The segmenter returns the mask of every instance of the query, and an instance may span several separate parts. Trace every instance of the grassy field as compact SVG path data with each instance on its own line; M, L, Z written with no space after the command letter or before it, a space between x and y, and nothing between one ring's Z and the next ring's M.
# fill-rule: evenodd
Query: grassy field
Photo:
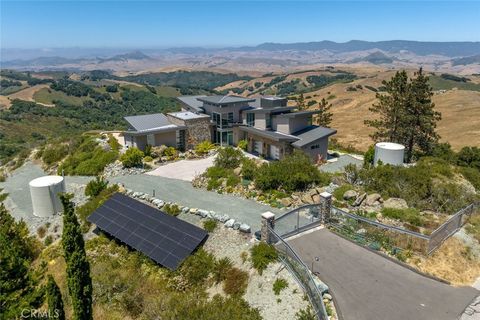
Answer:
M0 89L0 95L9 95L20 91L28 87L28 85L24 84L26 85L19 86L15 86L3 88Z
M83 102L91 98L86 97L82 97L68 96L64 92L53 90L49 88L42 88L34 93L33 98L36 102L49 105L54 104L54 101L61 101L67 104L82 106Z
M462 82L444 79L439 76L430 76L430 83L434 90L451 90L455 88L462 90L476 91L480 91L480 84L475 83L471 82Z

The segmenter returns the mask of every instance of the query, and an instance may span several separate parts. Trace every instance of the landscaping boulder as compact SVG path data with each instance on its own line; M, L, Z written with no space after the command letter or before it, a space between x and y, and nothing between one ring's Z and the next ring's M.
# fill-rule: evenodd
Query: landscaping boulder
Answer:
M196 208L191 208L190 211L191 214L197 214L198 213L198 209Z
M198 213L202 218L206 218L209 213L208 211L201 209L200 210L199 208Z
M384 208L401 209L408 209L408 205L406 201L404 199L398 198L390 198L386 200L385 200L383 204Z
M233 172L234 172L235 175L240 176L242 169L241 167L236 167L238 168L235 168Z
M244 233L250 233L251 231L251 227L247 224L243 223L239 226L239 230Z
M313 204L313 200L310 194L306 193L302 196L301 201L305 204Z
M353 206L360 206L363 202L366 199L367 195L368 194L364 193L358 196L353 204Z
M233 227L234 230L238 230L240 228L241 224L240 222L234 222Z
M373 194L368 195L365 200L365 205L370 206L372 206L381 199L381 195L377 193L373 193Z
M229 228L233 228L233 227L235 223L235 219L230 219L228 220L224 223L225 228L226 227Z
M181 213L187 213L191 210L190 209L189 207L183 207L181 211L183 212Z
M226 214L222 214L224 215L220 215L218 219L220 222L224 223L230 219L230 217Z
M355 190L350 190L346 191L343 195L343 199L345 200L349 200L352 199L357 198L358 194Z
M317 204L320 203L321 199L320 195L318 194L316 194L312 196L313 203Z
M289 197L285 198L282 198L280 201L281 204L285 207L290 207L293 203L292 199Z

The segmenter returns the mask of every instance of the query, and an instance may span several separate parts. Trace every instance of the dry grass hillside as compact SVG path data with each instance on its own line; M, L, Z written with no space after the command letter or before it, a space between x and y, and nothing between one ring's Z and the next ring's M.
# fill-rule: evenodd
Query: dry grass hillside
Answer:
M376 92L370 88L378 88L382 86L382 81L390 79L394 74L396 70L382 69L378 67L359 67L343 66L340 70L355 74L358 78L352 82L344 83L338 82L314 91L304 91L305 100L307 104L312 101L311 109L315 108L318 101L325 97L333 105L332 110L334 115L332 125L338 132L335 136L342 145L350 145L359 150L366 150L372 142L369 136L372 130L364 125L364 120L372 118L369 108L376 100ZM454 82L445 82L436 75L434 81L436 90L433 99L438 111L442 113L442 119L438 126L438 131L444 142L449 142L456 151L466 145L480 146L480 91L466 90L457 89ZM264 85L280 74L266 77L260 77L246 82L238 81L216 89L221 90L231 90L238 87L244 90L241 95L252 96L260 94ZM306 77L313 75L329 74L329 70L308 71L291 73L280 83L284 83L298 79L300 88L308 84ZM479 77L470 77L469 84L477 85L480 81ZM258 82L262 83L262 87L255 88L254 92L248 91L248 87L254 86ZM275 93L273 89L266 89L263 93L270 94ZM461 89L471 89L464 87L464 84L460 84ZM413 69L408 72L413 75Z

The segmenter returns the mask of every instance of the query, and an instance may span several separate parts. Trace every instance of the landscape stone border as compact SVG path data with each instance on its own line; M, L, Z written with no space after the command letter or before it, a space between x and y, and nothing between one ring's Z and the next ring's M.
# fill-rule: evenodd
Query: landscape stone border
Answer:
M236 220L232 218L227 214L216 213L215 211L210 211L202 209L196 208L192 208L178 204L179 203L165 201L159 198L153 197L146 193L141 192L137 192L133 190L129 189L125 189L123 193L135 199L142 200L150 203L154 206L161 210L165 205L176 205L180 209L181 213L187 214L187 213L196 215L203 219L212 219L217 221L223 224L226 228L230 228L246 234L251 233L251 227L247 224ZM123 185L119 184L122 189Z

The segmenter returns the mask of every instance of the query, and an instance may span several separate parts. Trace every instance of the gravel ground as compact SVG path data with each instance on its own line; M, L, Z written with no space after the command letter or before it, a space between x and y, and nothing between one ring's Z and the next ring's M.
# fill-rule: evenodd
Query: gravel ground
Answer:
M295 319L295 314L301 309L307 308L309 304L308 299L304 301L304 292L287 269L285 269L281 263L270 264L268 268L260 276L256 270L252 268L249 261L243 262L241 256L242 252L249 252L249 250L256 242L252 237L242 234L235 230L226 228L219 226L209 237L204 246L205 249L215 254L216 258L228 257L232 260L235 266L248 272L249 274L249 283L244 298L251 306L259 309L263 318L267 320ZM274 282L278 278L284 278L288 283L288 287L280 292L278 296L274 294L272 287ZM224 294L220 286L215 286L208 292L212 295L217 293ZM187 219L191 220L192 215Z
M353 164L357 166L361 166L363 165L363 161L356 158L352 156L347 154L348 155L340 155L340 157L338 157L336 161L329 162L325 164L320 166L319 169L320 171L327 172L331 173L342 172L345 166L349 164Z
M253 232L260 230L261 220L261 214L267 211L279 213L284 211L260 204L252 200L242 198L226 194L220 194L213 192L195 188L189 182L180 180L142 174L109 178L111 182L124 184L126 188L139 192L147 193L153 196L153 190L155 190L155 197L167 201L174 202L192 208L198 208L222 214L227 214L236 220L241 221L251 226Z
M49 217L38 217L34 216L32 206L29 188L29 182L33 179L46 175L41 167L32 163L28 163L16 170L6 181L0 184L0 188L4 188L4 192L10 194L5 201L5 205L9 210L14 218L18 220L23 219L27 224L31 233L35 233L39 227L48 223L52 226L48 229L52 231L55 226L61 226L61 215L56 215ZM84 195L85 184L93 178L89 177L73 177L67 176L65 179L67 192L74 193L74 202L78 204L84 203L86 199Z

